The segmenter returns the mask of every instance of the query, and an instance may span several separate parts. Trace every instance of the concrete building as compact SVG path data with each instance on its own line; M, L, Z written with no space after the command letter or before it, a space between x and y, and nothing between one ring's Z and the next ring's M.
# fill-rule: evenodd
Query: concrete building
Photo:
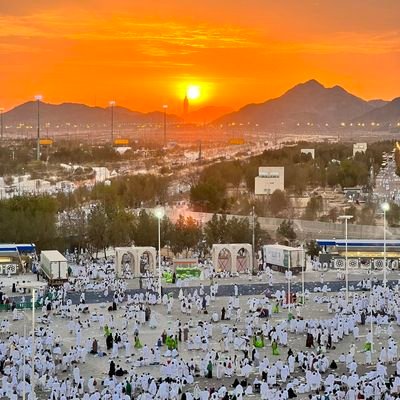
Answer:
M358 152L361 153L365 153L367 149L367 143L357 143L353 144L353 158Z
M314 158L315 160L315 149L301 149L301 154L306 154L304 155L310 154L313 160Z
M95 173L95 179L96 183L100 183L110 178L110 171L105 167L94 167L92 168Z
M259 175L255 179L255 195L268 195L272 194L276 190L284 190L284 167L259 167Z

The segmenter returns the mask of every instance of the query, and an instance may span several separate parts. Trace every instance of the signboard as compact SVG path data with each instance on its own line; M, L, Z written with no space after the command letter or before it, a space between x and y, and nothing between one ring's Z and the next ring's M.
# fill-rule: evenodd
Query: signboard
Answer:
M118 138L114 140L114 145L117 146L128 146L129 144L129 139L125 138Z
M39 139L39 141L40 145L45 146L52 145L53 143L53 139L49 138L43 138Z
M232 145L243 145L245 142L243 138L232 138L229 140L229 144Z
M196 258L191 258L175 259L174 257L173 261L173 265L175 269L178 268L193 268L198 267L198 259Z
M17 274L18 269L18 265L16 264L0 264L0 274L4 275L13 274Z
M287 266L287 252L286 252L282 249L267 248L266 255L265 253L266 262L269 264L280 266Z

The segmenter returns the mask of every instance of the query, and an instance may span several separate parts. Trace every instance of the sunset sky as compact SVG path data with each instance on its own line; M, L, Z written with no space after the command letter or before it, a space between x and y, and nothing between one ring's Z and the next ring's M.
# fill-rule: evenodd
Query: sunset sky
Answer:
M394 0L162 0L0 0L0 107L7 109L31 99L38 93L44 95L44 101L55 103L67 101L106 106L110 99L137 111L161 110L163 104L168 104L171 112L181 113L181 102L187 85L198 85L202 94L193 106L214 105L228 106L236 109L250 102L260 102L280 94L297 83L313 78L328 86L338 84L366 99L379 98L390 99L400 96L400 0Z

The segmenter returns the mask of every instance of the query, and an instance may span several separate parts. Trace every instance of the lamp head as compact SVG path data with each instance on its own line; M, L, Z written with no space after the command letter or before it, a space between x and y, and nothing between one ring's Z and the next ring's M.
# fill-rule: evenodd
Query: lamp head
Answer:
M387 202L385 202L381 204L381 209L386 212L389 211L390 207L389 203Z
M156 217L161 220L163 218L164 214L164 209L161 207L157 207L154 212Z
M353 216L351 215L344 215L340 216L336 219L343 220L349 220L353 218Z
M110 107L112 107L116 105L116 101L113 100L109 102Z
M42 101L43 97L42 95L35 95L34 99L37 101Z

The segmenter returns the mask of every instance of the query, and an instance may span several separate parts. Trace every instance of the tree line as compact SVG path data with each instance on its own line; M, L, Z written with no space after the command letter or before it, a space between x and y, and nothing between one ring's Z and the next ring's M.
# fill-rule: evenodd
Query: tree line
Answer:
M0 201L0 242L7 243L35 243L38 249L57 249L61 251L86 248L93 253L112 247L133 245L158 247L158 220L156 216L142 208L138 213L117 203L104 204L100 201L91 202L86 205L67 209L62 209L56 199L48 196L33 196L31 197L15 197L11 199ZM175 254L186 254L189 250L194 249L204 253L215 243L252 243L253 235L252 221L247 218L228 218L224 216L214 215L209 222L202 224L191 217L181 216L174 222L165 216L160 220L161 236L161 247L167 246ZM259 224L255 218L254 232L256 244L260 245L270 238L268 233L260 228Z

